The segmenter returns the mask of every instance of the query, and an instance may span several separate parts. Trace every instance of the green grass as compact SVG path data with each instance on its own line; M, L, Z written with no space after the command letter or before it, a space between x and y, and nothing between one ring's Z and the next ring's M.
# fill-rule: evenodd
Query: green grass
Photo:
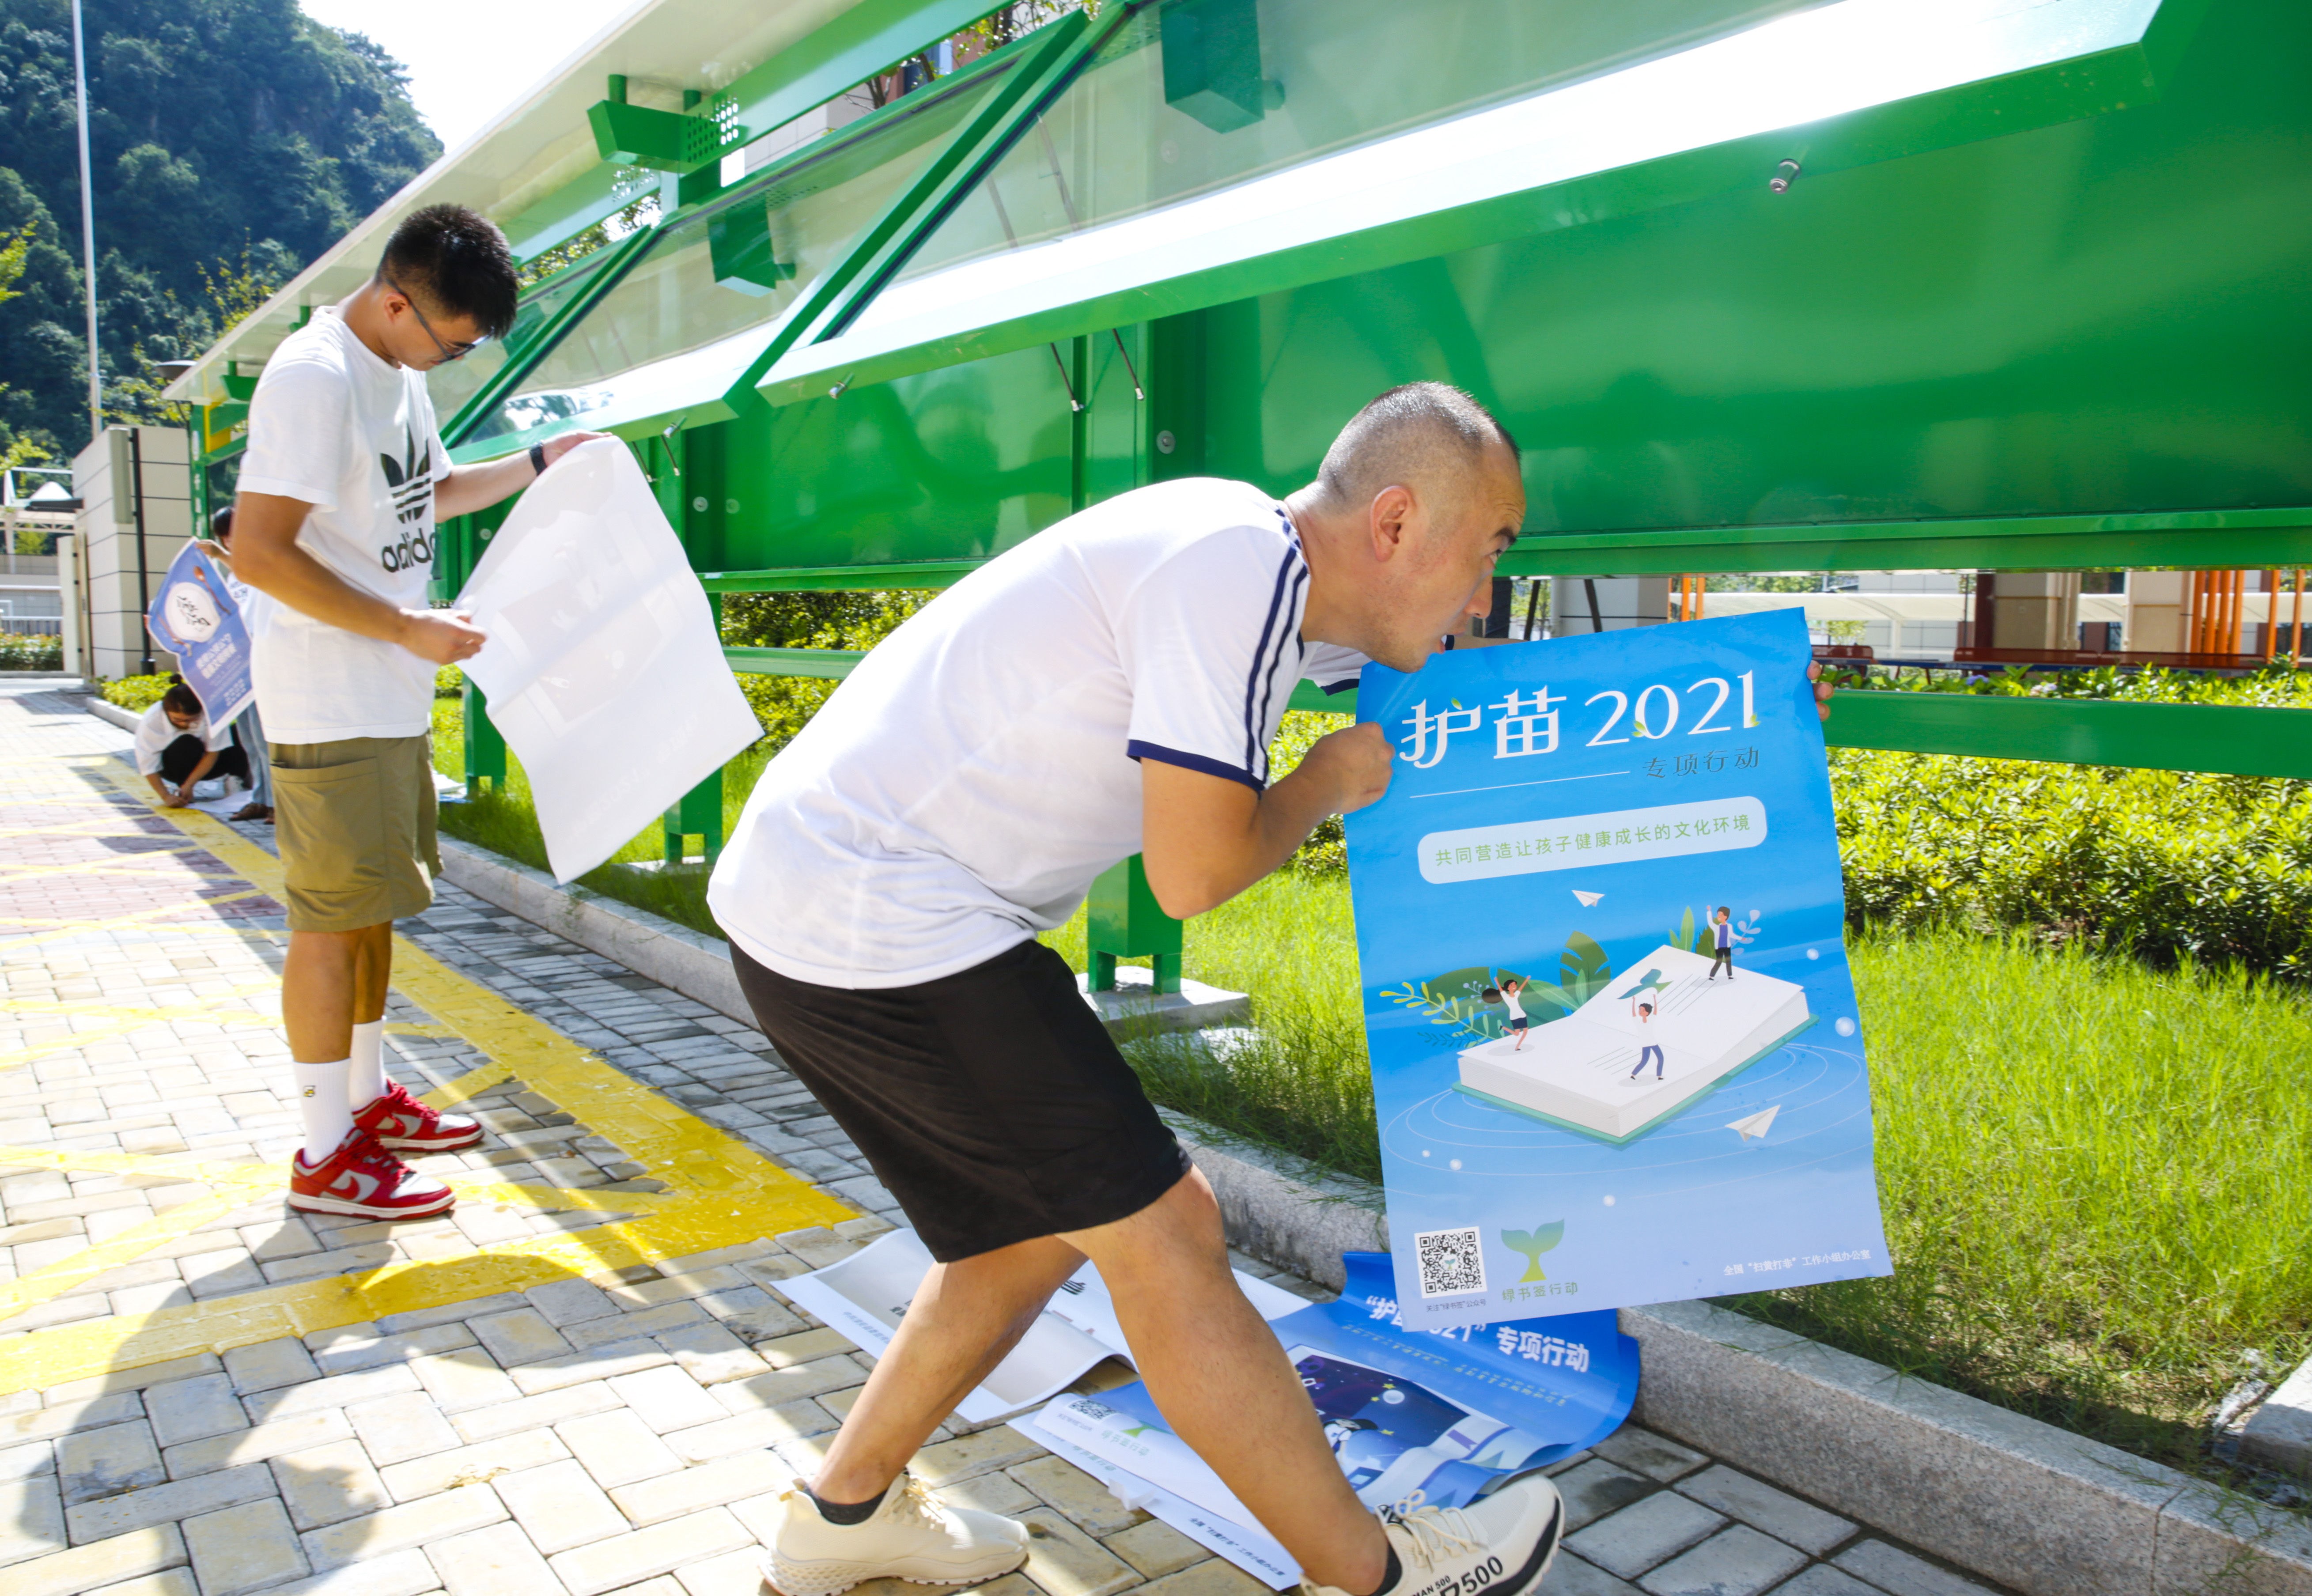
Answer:
M722 934L704 904L705 868L696 864L650 873L617 868L623 863L662 860L664 850L661 829L655 822L620 848L604 865L576 879L578 888L656 914L708 935ZM442 807L440 825L443 833L540 870L549 869L526 774L510 750L505 788ZM434 706L434 765L453 779L464 781L462 702L436 697ZM724 829L727 837L769 752L761 749L744 753L723 769Z

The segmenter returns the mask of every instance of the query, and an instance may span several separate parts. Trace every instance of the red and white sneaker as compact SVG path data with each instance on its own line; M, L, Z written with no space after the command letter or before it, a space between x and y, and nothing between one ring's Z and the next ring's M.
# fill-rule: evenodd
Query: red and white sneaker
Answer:
M414 1171L378 1144L357 1125L321 1164L309 1165L302 1152L293 1158L288 1206L293 1210L392 1220L430 1217L451 1209L455 1195L442 1183Z
M431 1153L459 1150L477 1144L484 1138L484 1128L474 1119L444 1114L423 1103L397 1083L390 1083L384 1093L355 1113L355 1127L367 1133L386 1150Z

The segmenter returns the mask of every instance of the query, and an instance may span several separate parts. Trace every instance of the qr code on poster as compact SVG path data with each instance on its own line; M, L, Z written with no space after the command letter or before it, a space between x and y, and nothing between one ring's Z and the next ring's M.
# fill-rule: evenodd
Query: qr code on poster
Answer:
M1414 1239L1421 1293L1427 1297L1484 1291L1485 1285L1479 1229L1470 1228L1417 1233Z

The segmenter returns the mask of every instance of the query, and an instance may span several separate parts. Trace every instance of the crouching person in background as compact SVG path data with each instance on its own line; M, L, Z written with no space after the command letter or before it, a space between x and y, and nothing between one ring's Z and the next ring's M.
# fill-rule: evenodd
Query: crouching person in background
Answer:
M231 729L213 727L201 701L181 677L172 675L167 694L146 711L135 733L134 750L136 767L166 806L181 808L193 802L197 783L214 776L247 783L250 769L242 750L235 744Z

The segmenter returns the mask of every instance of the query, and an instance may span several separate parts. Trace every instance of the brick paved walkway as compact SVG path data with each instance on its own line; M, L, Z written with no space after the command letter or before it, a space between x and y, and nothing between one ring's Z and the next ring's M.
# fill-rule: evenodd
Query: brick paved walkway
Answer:
M460 1193L452 1215L399 1226L287 1214L278 1196L297 1132L277 1015L283 926L265 829L158 811L117 755L127 738L54 691L0 687L0 1588L12 1596L232 1596L256 1591L360 1596L758 1596L757 1547L790 1475L810 1468L871 1365L783 1297L781 1280L846 1254L898 1216L854 1150L754 1031L451 888L400 933L387 1057L397 1080L478 1115L493 1134L481 1149L418 1162ZM1672 1442L1629 1429L1558 1471L1577 1530L1546 1587L1551 1596L1960 1596L1984 1588ZM1037 1534L1028 1569L985 1588L993 1596L1255 1596L1262 1587L1003 1427L939 1434L919 1471L959 1501L1025 1518Z

